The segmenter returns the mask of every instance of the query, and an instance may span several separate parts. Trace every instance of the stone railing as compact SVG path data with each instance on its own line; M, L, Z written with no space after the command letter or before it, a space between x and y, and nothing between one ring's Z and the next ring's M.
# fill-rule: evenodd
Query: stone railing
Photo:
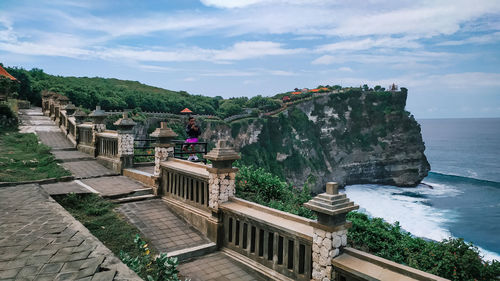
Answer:
M162 163L162 181L161 192L163 196L181 201L199 209L209 211L209 187L208 183L209 177L208 173L203 165L188 162L176 159L172 159L172 160ZM183 169L184 165L187 169Z
M224 228L223 239L223 246L255 261L266 267L294 280L310 280L311 275L312 255L313 229L310 225L310 220L236 198L231 198L229 202L224 203L219 207L222 211Z
M59 124L58 124L61 129L66 133L67 133L67 116L65 111L60 110L59 113Z
M93 125L91 124L81 124L76 126L78 131L78 141L79 145L93 146Z
M97 156L101 156L111 158L117 158L118 154L118 135L116 132L112 131L107 131L105 132L96 134L96 144Z
M76 139L77 133L76 131L77 127L74 118L70 117L67 118L67 123L68 137L69 137L75 141L76 144Z

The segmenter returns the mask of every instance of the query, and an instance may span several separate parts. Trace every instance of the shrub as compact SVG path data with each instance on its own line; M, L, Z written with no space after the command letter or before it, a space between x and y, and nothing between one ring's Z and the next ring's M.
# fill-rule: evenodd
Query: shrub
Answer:
M385 222L380 218L370 218L364 214L356 212L352 212L346 217L353 222L353 226L348 233L348 241L351 246L374 254L381 257L403 264L452 280L494 280L496 276L500 276L500 261L487 262L482 260L477 247L472 244L466 242L460 238L451 238L438 242L425 240L417 237L413 237L410 233L402 231L399 223L391 224Z
M309 218L314 218L313 212L302 205L311 199L310 190L306 184L302 191L283 181L278 177L268 172L261 168L255 168L252 166L239 165L239 171L236 177L236 193L238 197L244 199L273 208L283 211Z
M179 271L177 270L178 262L177 258L169 258L166 253L160 253L157 257L153 258L147 243L137 234L134 241L138 251L142 252L140 256L133 257L123 251L120 252L120 259L135 272L141 276L146 278L147 281L172 281L179 280L178 275Z

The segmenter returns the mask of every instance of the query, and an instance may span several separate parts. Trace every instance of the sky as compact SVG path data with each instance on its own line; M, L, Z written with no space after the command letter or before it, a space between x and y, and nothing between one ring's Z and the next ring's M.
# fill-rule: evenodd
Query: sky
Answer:
M18 66L26 69L41 68L47 73L57 75L115 78L138 81L147 84L173 90L184 90L192 94L229 97L263 95L268 96L304 87L313 88L319 85L359 86L364 84L386 87L393 83L409 89L407 109L419 118L500 117L500 0L405 1L267 0L155 0L148 1L81 0L0 0L0 62L7 66Z

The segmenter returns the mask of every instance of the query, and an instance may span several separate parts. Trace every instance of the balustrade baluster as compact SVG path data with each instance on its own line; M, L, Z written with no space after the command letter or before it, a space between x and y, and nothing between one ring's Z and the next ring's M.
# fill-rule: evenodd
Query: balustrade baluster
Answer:
M281 240L282 250L280 254L281 254L281 264L283 264L284 268L288 268L288 260L287 256L289 248L288 249L289 245L288 240L286 237L281 237L280 235Z
M277 269L276 268L278 264L278 255L279 245L278 247L279 241L279 234L275 232L274 234L273 232L273 269Z

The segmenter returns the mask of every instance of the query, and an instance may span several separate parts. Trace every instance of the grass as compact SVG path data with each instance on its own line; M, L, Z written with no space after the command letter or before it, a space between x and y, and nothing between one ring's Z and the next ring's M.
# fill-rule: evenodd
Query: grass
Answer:
M4 130L0 132L0 182L13 182L28 181L52 178L58 178L72 175L61 166L50 152L50 147L38 143L38 137L33 133L26 134L13 131L6 131Z
M117 213L113 210L115 206L113 203L109 202L94 194L71 194L64 196L58 196L54 198L61 205L74 217L79 221L95 236L113 252L118 257L121 250L132 256L136 256L142 254L137 249L133 241L135 237L139 232L135 227L129 224Z

